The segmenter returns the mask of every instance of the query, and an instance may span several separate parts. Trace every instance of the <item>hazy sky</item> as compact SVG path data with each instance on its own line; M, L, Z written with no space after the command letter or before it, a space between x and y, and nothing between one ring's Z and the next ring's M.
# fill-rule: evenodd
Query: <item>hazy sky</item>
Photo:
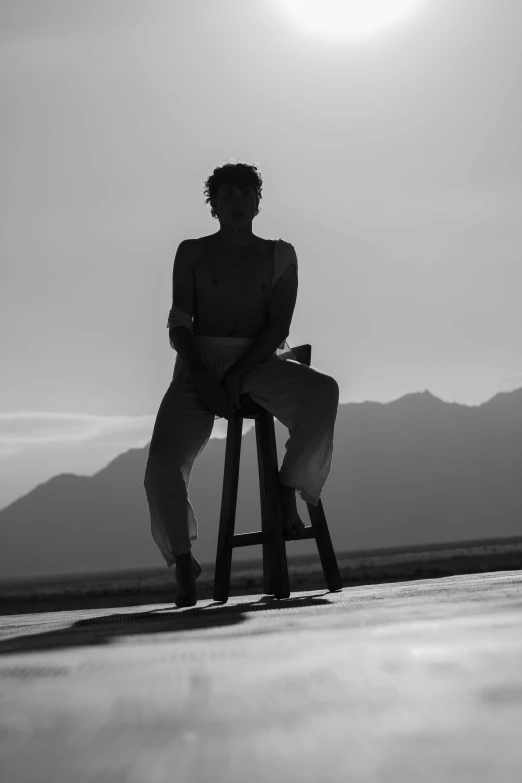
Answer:
M229 157L257 163L264 179L261 211L253 226L255 234L291 241L300 261L299 291L289 344L312 343L312 365L338 379L342 402L372 400L386 402L425 388L444 400L475 405L522 384L522 182L522 61L520 0L419 0L415 12L359 40L311 34L284 12L277 0L153 0L0 0L1 197L0 358L0 508L57 472L94 473L120 452L149 442L157 409L171 379L175 357L165 324L171 304L173 255L180 241L219 230L203 195L204 180ZM219 421L213 435L223 437L227 422ZM323 0L316 5L328 14L329 4Z

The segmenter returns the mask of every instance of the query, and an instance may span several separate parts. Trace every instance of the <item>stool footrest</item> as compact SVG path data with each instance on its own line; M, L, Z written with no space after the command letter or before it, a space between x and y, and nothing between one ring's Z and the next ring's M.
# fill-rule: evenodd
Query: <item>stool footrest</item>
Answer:
M241 534L236 534L229 537L228 542L228 546L232 548L244 546L249 546L257 544L269 543L269 533L263 531ZM312 526L306 526L301 535L297 538L290 535L284 535L284 541L304 540L314 538L315 536Z
M235 534L228 537L228 546L231 548L268 543L269 540L268 533L262 531L258 532L254 532L242 534Z

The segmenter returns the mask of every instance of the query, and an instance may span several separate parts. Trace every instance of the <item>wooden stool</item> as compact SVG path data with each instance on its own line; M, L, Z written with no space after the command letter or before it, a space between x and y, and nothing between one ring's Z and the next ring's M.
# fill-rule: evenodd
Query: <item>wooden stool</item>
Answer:
M316 506L306 503L311 523L298 539L283 535L284 521L280 487L276 442L273 416L247 395L240 395L241 407L228 421L222 497L216 558L213 597L214 601L227 602L229 594L232 554L233 547L263 544L263 576L264 592L279 599L288 598L290 594L285 541L315 538L327 587L331 591L340 590L343 586L321 501ZM244 418L255 419L262 526L262 531L243 534L234 534L242 434L242 423ZM306 344L291 349L299 362L310 366L312 345Z

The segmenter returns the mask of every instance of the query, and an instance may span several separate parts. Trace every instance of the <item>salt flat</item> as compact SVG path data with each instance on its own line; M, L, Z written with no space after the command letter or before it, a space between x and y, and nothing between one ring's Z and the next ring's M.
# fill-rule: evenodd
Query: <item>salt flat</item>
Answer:
M232 597L226 605L203 600L193 609L178 610L172 604L13 615L0 618L0 778L3 783L18 781L69 783L128 781L134 783L199 781L238 783L265 781L402 781L487 781L521 783L522 773L522 570L352 587L333 593L321 590L294 593L283 602L260 595Z

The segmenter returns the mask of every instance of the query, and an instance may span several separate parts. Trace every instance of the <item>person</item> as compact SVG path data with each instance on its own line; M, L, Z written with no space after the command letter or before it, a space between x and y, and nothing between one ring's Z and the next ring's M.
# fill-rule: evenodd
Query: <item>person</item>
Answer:
M182 240L176 252L173 270L173 302L167 322L170 344L177 353L172 380L160 404L152 434L144 480L151 521L152 536L169 567L175 564L176 587L175 606L194 606L197 602L196 580L202 569L192 552L192 542L198 537L198 523L187 492L193 463L208 443L216 416L229 419L239 407L239 395L246 394L270 412L291 431L279 474L285 521L285 533L298 538L304 526L297 509L296 495L316 506L330 470L333 448L333 436L340 389L334 378L297 361L287 341L297 297L298 281L298 259L293 245L283 240L268 240L253 234L252 223L259 210L262 180L258 167L244 163L228 163L216 169L205 183L206 202L211 204L211 217L219 219L220 231L202 238Z

